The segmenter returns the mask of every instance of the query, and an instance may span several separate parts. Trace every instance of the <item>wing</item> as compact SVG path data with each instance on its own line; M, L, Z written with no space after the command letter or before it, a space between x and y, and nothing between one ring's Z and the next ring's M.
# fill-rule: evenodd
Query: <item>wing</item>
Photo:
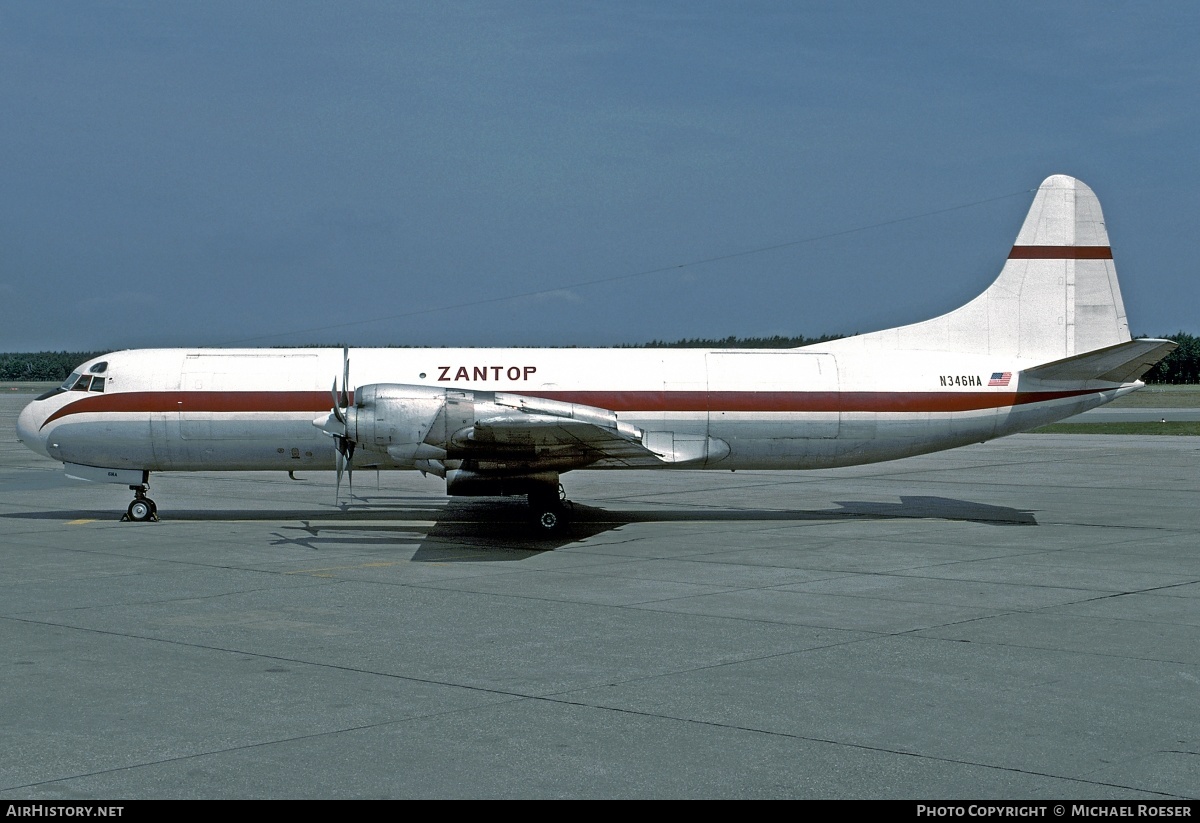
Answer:
M536 462L567 463L597 467L650 467L702 461L719 453L723 457L729 448L710 447L708 437L680 438L669 432L647 431L620 420L617 414L607 409L515 394L497 393L492 402L476 403L474 425L452 437L452 444L490 459L533 457Z
M402 384L373 384L357 388L353 405L344 410L345 424L331 415L312 422L327 433L339 434L367 452L383 448L397 465L443 474L450 461L469 461L474 470L504 473L539 471L564 471L586 467L655 467L692 464L718 460L729 454L729 444L701 433L646 430L621 419L616 412L603 408L520 394L448 390Z

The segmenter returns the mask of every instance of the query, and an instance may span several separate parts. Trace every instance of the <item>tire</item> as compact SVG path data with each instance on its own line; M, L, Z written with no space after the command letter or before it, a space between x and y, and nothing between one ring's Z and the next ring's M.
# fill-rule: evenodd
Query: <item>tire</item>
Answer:
M556 493L533 493L528 496L531 520L535 530L543 536L559 535L566 527L568 522L568 512Z
M128 519L133 522L144 522L150 519L153 515L155 511L154 504L147 499L136 499L130 503L127 512Z
M562 530L565 524L565 520L562 509L558 507L554 507L541 510L535 514L535 524L539 532L546 534L557 534Z

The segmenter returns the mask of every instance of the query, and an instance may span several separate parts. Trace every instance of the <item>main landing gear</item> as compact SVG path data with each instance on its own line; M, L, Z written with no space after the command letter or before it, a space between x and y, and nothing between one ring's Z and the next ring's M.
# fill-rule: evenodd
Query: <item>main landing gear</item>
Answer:
M568 526L571 503L566 499L564 487L560 484L556 487L550 486L531 491L527 495L530 512L535 530L544 536L557 536Z
M134 493L134 500L130 503L126 513L122 518L122 522L130 521L135 522L158 521L157 507L154 501L146 496L148 485L144 483L140 485L133 485L129 487Z

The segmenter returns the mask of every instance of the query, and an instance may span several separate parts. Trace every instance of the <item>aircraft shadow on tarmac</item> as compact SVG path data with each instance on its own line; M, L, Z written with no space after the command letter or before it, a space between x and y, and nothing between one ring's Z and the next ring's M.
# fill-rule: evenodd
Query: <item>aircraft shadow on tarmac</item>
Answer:
M482 560L517 559L548 551L635 523L708 522L826 522L844 520L930 519L1002 526L1038 525L1032 511L937 496L901 496L898 502L862 501L834 501L835 509L705 509L700 507L624 510L572 504L571 523L561 535L539 536L529 522L524 500L461 499L433 502L429 498L386 495L355 495L353 503L325 509L164 509L163 520L191 522L243 521L276 523L292 521L297 524L277 526L271 533L273 546L294 546L313 551L338 548L409 545L418 547L412 560L432 562L466 562ZM76 510L2 514L6 518L53 520L95 519L102 522L118 519L114 511L85 512ZM128 528L153 529L154 524L129 524Z

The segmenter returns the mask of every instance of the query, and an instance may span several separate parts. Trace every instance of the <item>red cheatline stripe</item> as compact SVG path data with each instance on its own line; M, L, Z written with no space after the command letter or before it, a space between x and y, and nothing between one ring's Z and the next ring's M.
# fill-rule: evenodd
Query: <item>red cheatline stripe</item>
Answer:
M1001 408L1091 394L1089 390L1052 392L740 392L537 392L535 396L597 407L619 412L949 412Z
M1014 245L1009 255L1009 259L1112 259L1111 247L1105 246L1018 246Z
M90 395L61 408L49 416L43 426L58 418L77 413L109 412L132 413L179 412L307 412L329 411L332 400L331 395L321 392L257 391L243 392L165 391L161 392L124 392Z
M1092 394L1090 390L1044 392L774 392L554 391L520 392L527 396L587 405L622 413L653 412L891 412L895 413L956 412L1010 407ZM260 413L317 413L329 411L331 399L325 392L192 392L129 392L88 395L50 414L42 426L66 416L83 413L116 413L139 414L179 412Z

